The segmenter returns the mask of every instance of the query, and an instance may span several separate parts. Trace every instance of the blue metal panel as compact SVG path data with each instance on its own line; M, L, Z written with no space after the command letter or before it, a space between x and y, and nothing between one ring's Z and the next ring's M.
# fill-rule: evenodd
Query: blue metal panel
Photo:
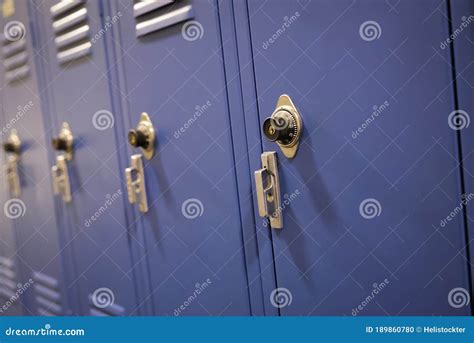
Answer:
M129 227L123 209L123 202L126 196L124 191L118 155L125 141L116 139L114 122L121 121L113 112L110 101L104 40L91 38L102 30L100 2L89 1L85 7L87 11L85 22L89 27L89 35L59 52L56 47L54 24L50 9L58 1L44 1L36 7L36 18L40 26L39 39L42 67L45 72L45 96L49 101L52 120L56 121L56 131L62 121L69 122L75 138L74 158L69 164L69 172L72 190L72 203L60 205L60 215L65 223L63 228L69 231L69 245L74 257L74 276L67 282L67 287L72 289L77 288L79 292L77 313L85 315L132 315L140 314L140 308L137 302L134 278L137 271L131 257L128 231ZM78 9L72 9L70 13L64 13L63 16L72 15ZM58 131L48 133L48 137L57 136ZM90 44L90 49L81 50L81 48ZM67 32L71 31L61 31L56 38ZM77 26L71 26L69 30L75 30ZM60 20L60 16L53 19Z
M450 41L446 40L440 44L440 48L453 51L454 61L453 69L457 94L457 101L458 118L462 119L459 132L462 145L462 149L460 159L460 163L463 171L464 193L469 194L474 193L474 161L473 150L474 142L472 133L474 129L470 121L474 113L474 100L472 95L474 86L474 68L473 70L474 52L473 44L474 40L474 32L472 28L474 24L474 2L461 0L462 1L450 1L451 19L451 32L452 36ZM471 242L474 235L473 210L472 204L468 203L466 207L467 241ZM474 253L472 244L469 244L468 258L472 259ZM471 264L471 300L472 298L472 281L473 273Z
M263 139L264 151L278 151L282 194L297 194L284 211L285 228L272 231L278 287L286 288L293 302L279 306L282 315L466 315L471 312L468 306L450 306L450 291L459 287L469 290L465 245L463 216L456 214L441 224L461 203L461 188L457 157L456 131L448 126L448 117L454 107L449 51L437 48L448 36L446 3L432 0L401 1L394 5L381 1L311 1L303 2L280 0L268 2L249 0L249 12L260 123L273 112L278 97L285 92L292 97L303 117L304 127L302 142L295 160L286 159L275 144ZM363 205L367 199L372 202L375 213L365 213Z
M10 199L10 213L8 207L4 208L5 214L9 213L13 220L18 239L18 245L14 253L18 256L22 266L22 283L28 283L28 288L23 293L26 314L41 315L66 315L68 306L63 287L63 272L57 226L54 215L51 186L49 179L46 145L42 116L32 44L33 37L31 33L26 2L16 2L14 14L3 20L4 39L12 43L3 45L3 49L10 48L20 41L23 35L27 45L17 52L7 53L3 52L4 75L11 74L23 68L29 68L29 73L20 79L10 80L6 76L3 91L3 103L8 129L16 129L22 141L22 152L19 168L21 184L21 195ZM19 65L6 71L8 61L17 60ZM26 56L25 60L16 57Z
M234 165L240 162L235 158L242 155L233 148L234 127L230 128L229 103L237 103L228 97L226 85L234 77L225 73L222 49L235 49L233 43L220 34L219 10L217 2L181 1L156 10L142 18L135 19L124 5L109 14L110 19L122 12L122 18L115 23L121 37L120 46L115 46L122 83L117 94L123 99L122 106L131 128L135 126L141 112L148 112L157 128L157 151L155 157L146 163L146 176L149 210L146 214L136 213L136 220L141 222L146 243L152 292L149 299L153 302L154 314L161 315L250 315L252 305L256 314L262 312L259 286L248 288L249 279L254 282L254 272L248 272L246 265L258 263L254 254L245 249L256 249L252 236L247 247L242 230L242 220L253 222L241 217L239 202L248 202L250 198L239 198ZM136 24L151 20L155 22L181 12L192 6L193 20L174 24L136 39ZM194 204L196 212L187 212L186 204ZM243 173L248 176L248 168L242 168ZM206 289L196 295L204 284ZM129 150L130 154L140 152ZM235 141L243 142L241 137Z

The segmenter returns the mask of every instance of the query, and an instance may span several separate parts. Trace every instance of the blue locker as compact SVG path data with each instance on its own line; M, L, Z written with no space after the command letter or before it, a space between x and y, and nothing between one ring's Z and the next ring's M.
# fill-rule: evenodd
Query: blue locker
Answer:
M0 243L0 279L1 277L0 286L1 301L6 303L7 301L16 296L17 286L22 281L21 274L21 267L16 256L17 242L12 220L2 212L0 216L0 232L1 236ZM23 314L22 305L22 296L17 300L13 301L13 303L5 309L1 308L2 312L0 312L1 316L14 316ZM0 114L1 126L2 130L0 131L2 143L8 133L9 124L5 119L3 101L3 91L0 96L2 100L2 105ZM10 199L9 191L6 182L0 182L0 201L3 212L5 207ZM0 159L1 166L5 166L7 162L7 156L2 153ZM3 68L0 68L0 80L4 86L3 72ZM3 27L3 20L1 22Z
M39 95L37 70L34 65L33 36L30 30L27 8L27 2L13 2L9 14L4 7L2 25L3 33L2 56L4 83L2 88L4 112L7 132L2 135L4 144L9 142L10 134L16 131L21 141L19 160L17 167L19 190L15 190L14 186L9 186L10 198L4 205L4 214L12 219L18 244L7 247L11 259L15 258L21 263L22 271L21 284L28 287L21 291L24 302L24 313L30 315L66 315L68 307L63 280L62 258L57 226L55 217L48 168L48 152L44 133L49 127L43 123L42 106Z
M231 127L231 102L235 101L227 91L226 84L235 83L233 75L228 75L224 59L224 49L237 53L236 46L221 33L221 25L232 19L231 12L220 12L220 1L193 1L137 3L106 2L110 7L107 17L113 23L114 41L109 43L116 56L117 82L114 92L128 124L121 135L125 137L129 129L134 128L142 112L146 112L155 126L157 143L154 157L149 160L144 157L148 211L144 213L135 205L134 217L143 232L151 286L149 299L155 315L240 315L263 314L263 304L253 220L248 213L239 210L242 202L246 208L251 201L251 194L241 191L250 180L245 156L239 156L234 149L234 144L245 144L245 133L237 135L237 125ZM128 154L143 154L142 150L130 148ZM246 179L238 183L244 174Z
M277 152L284 224L282 229L269 228L266 220L256 215L259 230L271 230L277 288L265 293L265 298L284 315L469 315L470 309L465 302L460 305L455 300L469 295L464 218L455 211L463 197L457 157L456 131L448 125L448 117L455 109L449 50L436 48L448 37L447 3L431 0L401 1L394 5L375 0L353 1L327 1L319 0L302 2L279 0L268 2L251 0L244 2L235 1L236 27L248 27L238 32L240 56L251 53L253 58L254 82L249 76L242 88L255 93L257 109L251 99L245 99L246 117L250 123L258 114L260 128L275 109L277 101L283 93L290 96L303 119L303 131L298 151L293 159L284 156L279 146L254 130L248 137L262 140L263 151ZM251 161L253 171L262 168L260 158Z
M472 28L474 23L474 16L472 15L474 8L474 4L470 1L451 1L450 6L450 37L445 39L440 45L440 49L447 50L451 50L453 54L453 73L455 81L457 98L456 111L452 117L458 123L455 127L459 135L459 138L462 143L462 149L460 152L460 165L463 171L464 193L468 195L465 200L464 207L467 209L466 218L468 232L466 240L470 243L474 234L473 219L473 208L470 202L474 188L474 159L472 155L474 143L472 136L473 128L471 124L471 119L474 112L474 101L472 97L474 85L474 75L472 62L474 58L474 50L472 46L474 39L474 33ZM472 258L474 252L469 244L469 256ZM470 275L472 281L472 262L471 262Z
M124 206L126 194L121 171L120 152L126 142L116 135L116 128L120 126L120 119L111 105L104 40L95 37L102 31L101 10L101 1L78 2L58 1L46 1L30 6L35 15L38 31L39 57L37 61L46 74L43 86L45 100L49 105L49 116L55 127L46 134L59 150L55 152L58 161L54 171L58 185L56 200L61 228L67 231L66 244L74 260L65 288L79 292L74 305L74 314L108 316L141 314L142 304L137 301L137 286L141 274L133 259L130 244L142 245L133 233L134 223L128 222ZM63 123L67 123L73 138L71 151L70 142ZM65 174L69 179L70 189L66 179Z

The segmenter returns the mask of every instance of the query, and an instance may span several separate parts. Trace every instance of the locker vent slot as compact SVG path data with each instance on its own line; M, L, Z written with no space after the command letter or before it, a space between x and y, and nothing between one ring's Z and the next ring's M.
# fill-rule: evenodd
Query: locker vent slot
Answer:
M57 316L62 314L61 295L59 289L59 285L57 280L45 274L36 271L33 275L35 294L35 299L38 306L38 315L45 316Z
M90 310L89 314L92 316L123 316L125 312L125 309L121 306L117 304L112 304L103 308L99 307L95 305L91 294L90 296L89 294Z
M4 257L0 257L0 297L7 299L9 299L16 296L17 290L18 290L18 286L16 281L16 277L14 264L12 260Z
M194 16L194 12L191 4L184 5L174 0L143 0L134 2L134 14L136 21L136 36L140 37L166 28L181 22L192 19Z
M9 83L22 79L26 77L30 74L30 68L28 52L27 48L26 35L17 40L13 40L7 39L4 34L2 37L2 58L5 75L6 82Z
M80 58L89 55L91 52L92 44L90 40L90 27L88 24L88 13L85 0L61 0L50 8L50 12L52 17L52 25L55 36L54 40L57 50L57 59L60 65Z

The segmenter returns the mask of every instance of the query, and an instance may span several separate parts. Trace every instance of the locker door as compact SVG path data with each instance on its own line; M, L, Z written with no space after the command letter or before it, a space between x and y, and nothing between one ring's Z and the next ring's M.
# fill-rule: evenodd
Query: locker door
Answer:
M279 95L289 94L301 115L304 125L299 149L294 159L286 158L278 146L262 136L263 151L277 151L284 223L283 229L271 229L277 280L279 290L267 295L283 315L465 315L470 313L467 299L469 291L463 217L459 207L463 200L457 156L456 121L451 120L455 109L449 51L438 47L449 36L446 2L427 0L413 1L403 0L395 4L374 0L352 1L330 1L320 0L300 2L281 0L266 2L250 0L248 4L248 18L239 18L238 25L250 25L260 126L274 112ZM255 161L255 169L261 169L260 161Z
M121 105L129 122L129 128L134 128L143 112L148 113L156 129L156 152L151 160L144 159L148 208L147 214L136 210L135 218L142 223L146 245L152 291L149 297L155 315L246 315L261 313L261 285L246 273L259 262L247 252L255 248L244 236L238 201L249 202L249 198L239 199L232 139L240 139L244 136L234 137L230 121L223 56L223 45L233 50L232 43L221 36L218 2L195 1L167 1L145 4L123 2L115 9L116 2L110 2L112 8L109 18L123 14L116 23L121 39L119 47L115 42L121 85L119 96L124 100ZM142 153L141 149L130 149L130 154Z
M4 209L10 199L8 188L4 178L5 173L2 173L2 182L0 182L0 202L2 205L2 211L0 217L0 271L0 286L1 302L7 302L13 296L17 290L17 284L22 281L21 274L21 269L18 262L16 250L17 248L17 241L11 218L5 214ZM24 297L20 297L17 301L15 301L5 310L2 309L1 315L4 316L10 315L14 316L23 314L21 301ZM4 112L3 91L0 95L2 102L0 114L1 126L2 130L0 131L2 143L8 132L9 123L5 119ZM1 166L5 166L7 158L2 152L0 159ZM4 87L3 68L0 68L0 79L2 84L2 88ZM0 21L3 28L4 22Z
M64 122L68 123L73 137L73 150L71 160L66 160L67 172L64 172L64 161L58 163L62 175L69 175L71 202L67 198L67 187L62 187L56 198L60 207L60 215L68 232L68 248L72 251L74 262L72 276L67 283L67 289L77 289L79 293L77 301L79 314L108 316L140 314L140 309L136 297L135 280L139 279L138 271L133 262L130 247L129 225L126 221L123 204L126 195L123 189L119 156L124 140L116 140L115 129L120 119L111 107L104 42L92 38L103 29L100 10L101 2L95 1L79 2L57 1L44 1L33 6L39 26L39 42L42 66L46 74L43 89L50 105L51 120L55 122L55 130L47 133L50 139L57 138ZM56 151L55 156L69 156L65 151ZM58 140L57 148L64 148L64 141Z
M448 50L453 48L454 58L455 83L457 88L457 117L462 120L458 130L462 144L462 159L461 163L463 170L464 190L465 194L470 194L474 193L474 162L473 149L474 143L472 135L473 127L470 123L474 110L474 100L472 96L474 85L474 71L473 67L474 53L474 48L471 46L474 41L474 33L472 29L474 22L474 16L472 16L474 5L471 1L462 1L451 1L451 24L450 28L452 34L456 33L451 42L445 42L444 49ZM474 233L473 220L474 222L473 208L471 203L466 204L467 211L468 241L472 240ZM470 247L470 257L473 254L472 245ZM471 269L471 279L472 277L472 267Z
M17 233L18 245L12 245L9 249L22 265L21 291L25 307L25 315L66 315L68 306L65 299L58 227L54 215L54 211L49 173L48 154L44 132L48 127L43 124L42 109L37 84L38 78L34 62L34 56L32 44L33 36L30 27L26 2L15 2L12 15L2 20L3 43L1 56L4 79L4 84L2 89L3 97L4 113L7 124L5 132L2 136L3 143L10 142L10 134L16 131L21 142L19 160L16 173L19 178L19 189L17 194L12 186L7 191L11 195L3 209L6 216L10 217Z

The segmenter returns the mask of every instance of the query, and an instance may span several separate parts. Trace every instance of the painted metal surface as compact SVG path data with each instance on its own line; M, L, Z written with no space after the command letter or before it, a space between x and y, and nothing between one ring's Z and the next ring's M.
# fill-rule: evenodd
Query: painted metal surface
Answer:
M61 122L68 122L74 135L74 151L72 160L68 162L69 175L72 191L72 199L70 203L64 203L58 198L59 215L63 220L64 229L68 230L68 243L74 262L66 287L78 290L75 312L84 315L136 315L141 313L140 305L137 301L136 290L136 281L142 277L137 275L130 247L131 238L124 208L126 197L125 185L119 162L120 151L127 140L118 138L115 131L116 123L121 120L112 109L108 79L106 55L104 40L93 38L102 29L101 14L101 2L89 1L74 12L86 10L87 16L78 25L86 23L90 28L90 36L85 38L91 45L90 55L81 56L69 61L62 60L58 54L68 50L67 46L58 52L56 45L51 38L55 35L50 9L58 1L44 1L35 8L35 19L39 24L38 43L42 47L40 63L45 72L45 82L43 86L46 98L49 103L51 120L55 122L55 128L47 137L57 137ZM55 21L60 21L62 17L54 17ZM67 28L60 34L67 34ZM67 17L69 12L62 14Z
M303 3L280 0L269 2L250 0L248 4L260 126L273 109L280 94L289 94L302 114L305 128L298 153L293 160L286 159L275 144L263 138L263 151L277 151L279 155L281 192L287 195L283 212L285 224L283 229L272 231L277 284L280 289L264 296L275 296L273 304L285 315L466 315L470 313L469 306L455 307L450 301L451 291L459 287L469 293L463 215L450 215L462 202L462 189L458 165L456 132L448 124L448 116L455 109L449 51L437 47L449 36L446 3L437 1L401 1L394 5L379 1L308 1Z
M244 240L239 207L239 197L236 175L233 139L243 140L234 136L229 117L229 99L225 84L231 80L225 72L222 50L231 42L220 33L219 8L217 2L183 1L159 9L149 16L165 17L190 6L195 14L193 20L166 27L137 39L134 26L142 19L133 17L125 6L120 5L107 16L112 18L119 13L124 14L115 24L121 37L120 46L115 46L122 83L118 95L123 100L121 106L131 125L127 129L133 128L141 113L148 112L156 130L157 145L154 157L149 161L144 160L149 208L146 214L135 213L136 220L141 223L146 245L152 293L149 298L155 315L251 315L251 292L258 289L253 285L250 292L246 263L246 249L254 248L251 242L247 248ZM129 155L141 152L137 149L130 149ZM255 313L260 310L255 304ZM251 260L252 265L259 260Z

